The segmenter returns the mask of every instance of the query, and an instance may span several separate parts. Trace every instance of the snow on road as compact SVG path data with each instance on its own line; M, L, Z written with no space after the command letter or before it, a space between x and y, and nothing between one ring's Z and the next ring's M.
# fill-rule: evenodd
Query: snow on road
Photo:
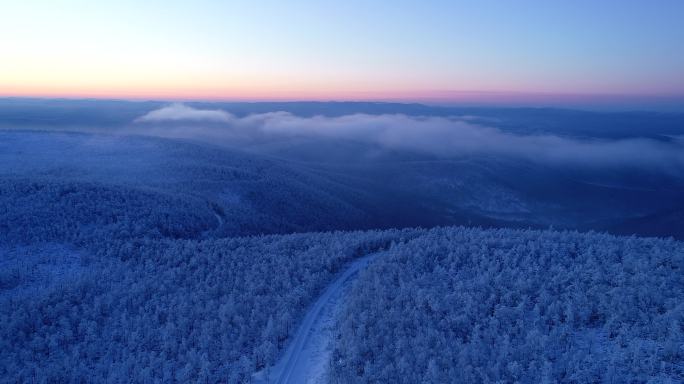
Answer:
M349 267L337 277L335 281L330 285L310 308L303 319L300 326L280 359L274 366L255 374L254 378L255 383L272 383L283 384L288 383L307 384L318 384L327 382L327 368L331 349L332 327L334 323L335 315L342 303L345 290L358 272L369 264L379 254L375 253L358 259L351 263Z

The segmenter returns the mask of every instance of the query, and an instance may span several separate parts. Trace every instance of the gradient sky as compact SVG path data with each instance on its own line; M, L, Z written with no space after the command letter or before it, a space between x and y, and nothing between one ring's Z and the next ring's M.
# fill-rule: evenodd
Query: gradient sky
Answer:
M469 100L524 97L571 99L585 95L621 95L615 97L665 97L684 94L684 0L572 0L372 1L230 1L208 0L182 1L1 0L0 17L0 96L42 96L198 99L342 99Z

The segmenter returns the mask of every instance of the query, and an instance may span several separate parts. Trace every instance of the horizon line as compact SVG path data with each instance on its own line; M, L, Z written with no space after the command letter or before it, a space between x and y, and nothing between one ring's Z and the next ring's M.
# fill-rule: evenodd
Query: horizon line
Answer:
M145 94L133 95L129 94L49 93L4 93L0 92L0 99L73 100L146 102L211 103L279 103L290 103L318 102L322 103L349 102L420 104L430 106L453 107L459 106L468 107L539 108L547 108L625 111L684 112L684 93L574 93L503 91L435 91L428 95L410 97L396 95L392 97L381 96L376 92L364 92L367 97L362 97L358 92L356 97L346 96L336 96L312 95L297 97L289 95L273 96L221 96Z

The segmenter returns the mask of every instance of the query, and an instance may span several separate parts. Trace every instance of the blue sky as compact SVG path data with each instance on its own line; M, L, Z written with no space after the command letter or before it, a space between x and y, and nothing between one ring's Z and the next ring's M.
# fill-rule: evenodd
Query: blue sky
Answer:
M122 0L114 2L22 0L3 4L0 22L2 60L0 64L0 93L7 95L31 95L193 98L208 99L357 99L486 98L490 95L513 99L527 95L610 95L663 96L684 94L684 1L664 0L543 1L539 0L505 1L215 1L140 1Z

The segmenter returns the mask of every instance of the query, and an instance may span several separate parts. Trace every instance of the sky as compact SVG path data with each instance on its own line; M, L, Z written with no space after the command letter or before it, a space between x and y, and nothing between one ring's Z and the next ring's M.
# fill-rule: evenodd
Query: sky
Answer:
M81 0L0 0L0 96L38 96L189 100L390 100L485 103L489 101L516 103L551 101L570 103L578 100L643 102L684 100L684 0L523 0L337 1L121 0L104 2Z

